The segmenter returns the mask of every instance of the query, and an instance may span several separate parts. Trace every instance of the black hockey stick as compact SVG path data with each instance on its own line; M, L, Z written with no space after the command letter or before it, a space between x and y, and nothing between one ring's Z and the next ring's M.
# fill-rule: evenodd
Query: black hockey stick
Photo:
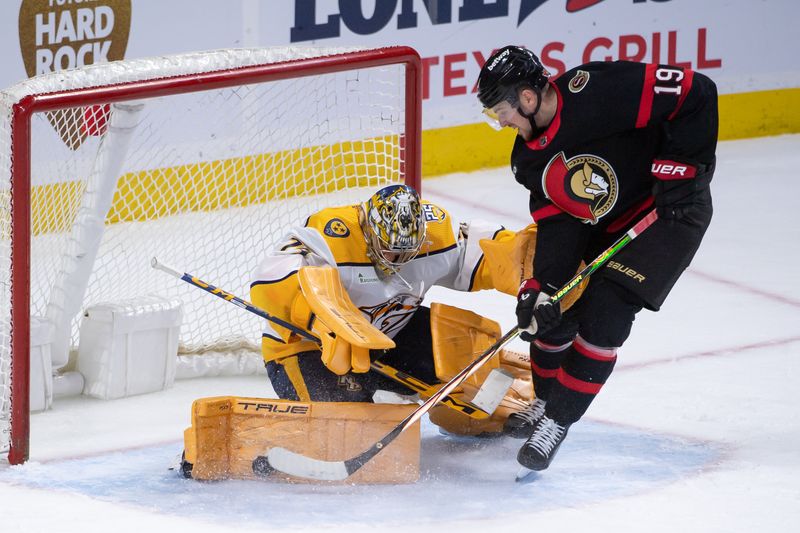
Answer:
M280 447L270 448L266 457L270 467L287 474L298 477L321 480L343 480L357 471L417 421L447 394L456 388L488 361L494 353L520 333L519 327L514 327L476 359L456 375L435 394L428 399L387 434L367 450L352 458L340 461L328 461L311 458ZM557 303L589 276L605 264L608 260L650 226L657 218L657 212L653 210L568 282L550 298L553 303Z
M154 256L151 260L151 266L216 296L258 316L285 328L310 341L320 344L320 339L311 333L288 322L272 315L251 303L195 277L188 273L182 273L160 262ZM460 399L451 395L447 395L440 400L443 404L472 418L479 419L489 418L511 383L504 383L502 373L487 385L488 394L483 395L488 397L486 404L478 402L474 403ZM438 392L437 388L424 382L417 378L383 363L376 361L371 364L371 369L391 379L428 398L432 396Z

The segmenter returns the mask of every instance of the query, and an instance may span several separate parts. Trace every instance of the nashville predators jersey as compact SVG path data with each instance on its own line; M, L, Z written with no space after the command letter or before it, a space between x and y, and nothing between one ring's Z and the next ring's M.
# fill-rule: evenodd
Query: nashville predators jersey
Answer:
M427 291L435 285L467 292L493 287L478 241L484 238L492 239L503 227L483 222L472 222L469 226L469 237L455 234L450 216L445 210L424 200L422 206L426 222L426 241L415 258L399 267L396 273L387 275L374 267L367 254L367 242L359 222L359 206L355 205L325 209L310 216L303 227L292 228L283 243L265 257L255 271L251 285L251 298L254 304L276 317L291 322L304 330L309 328L296 311L300 294L298 270L305 266L335 266L352 302L374 326L390 337L394 337L409 321L422 302ZM316 345L275 324L267 323L262 336L262 352L267 361L317 349Z

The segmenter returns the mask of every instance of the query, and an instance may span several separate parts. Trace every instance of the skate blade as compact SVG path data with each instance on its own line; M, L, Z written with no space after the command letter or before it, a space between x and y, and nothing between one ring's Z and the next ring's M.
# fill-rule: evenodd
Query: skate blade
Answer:
M529 469L525 467L521 467L517 473L515 480L518 483L524 484L531 483L537 480L540 476L540 472Z

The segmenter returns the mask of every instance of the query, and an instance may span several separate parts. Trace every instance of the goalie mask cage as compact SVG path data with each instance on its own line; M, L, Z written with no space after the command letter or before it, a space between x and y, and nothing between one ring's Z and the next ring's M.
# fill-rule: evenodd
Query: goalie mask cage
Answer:
M0 447L13 465L27 460L29 447L30 322L47 324L54 363L76 350L81 313L89 305L155 295L182 301L181 351L220 351L243 342L257 349L263 325L260 319L150 268L151 256L192 271L222 287L247 295L250 273L262 254L277 243L288 228L322 207L364 201L378 187L393 183L420 184L420 60L415 50L406 47L359 50L286 48L229 50L109 63L35 77L0 93L0 213Z

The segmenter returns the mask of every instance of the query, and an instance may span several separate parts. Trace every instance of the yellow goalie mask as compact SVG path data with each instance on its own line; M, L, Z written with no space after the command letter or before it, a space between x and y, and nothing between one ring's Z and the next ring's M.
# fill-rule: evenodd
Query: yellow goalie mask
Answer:
M395 272L400 266L416 257L425 241L426 225L418 193L411 187L404 185L392 185L380 189L362 206L363 212L362 226L367 243L368 254L373 263L385 273Z

